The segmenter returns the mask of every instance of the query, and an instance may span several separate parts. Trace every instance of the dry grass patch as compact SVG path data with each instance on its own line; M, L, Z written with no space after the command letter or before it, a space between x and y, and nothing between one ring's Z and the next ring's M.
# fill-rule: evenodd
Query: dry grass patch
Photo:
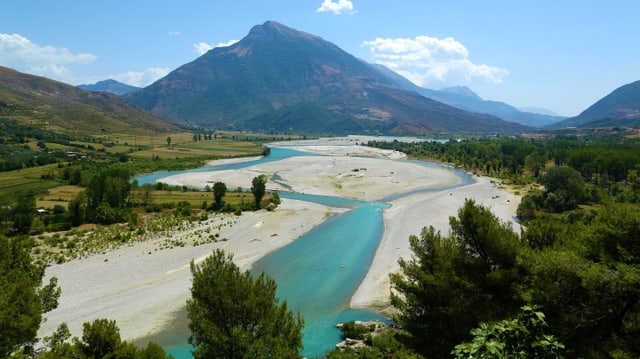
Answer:
M61 205L67 209L68 202L78 194L84 190L84 188L79 186L68 185L64 185L49 189L48 194L36 197L36 204L38 208L52 208L56 205Z

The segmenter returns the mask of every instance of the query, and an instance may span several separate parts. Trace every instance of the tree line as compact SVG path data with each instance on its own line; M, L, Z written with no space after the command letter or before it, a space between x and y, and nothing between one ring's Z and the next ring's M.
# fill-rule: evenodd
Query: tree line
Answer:
M66 206L56 205L52 212L36 215L36 193L32 192L21 193L13 198L4 199L0 213L3 218L0 228L5 235L17 235L35 233L41 233L46 230L53 231L67 230L88 223L104 224L129 223L135 226L138 220L138 212L142 210L149 212L161 211L165 209L175 209L175 214L181 214L187 217L192 213L190 202L170 203L155 206L148 197L151 190L202 191L197 189L190 189L184 186L169 186L160 182L153 185L144 185L141 190L136 181L131 181L131 171L126 166L108 166L98 171L82 171L77 167L67 167L62 175L68 182L85 188L71 199ZM263 208L273 210L280 202L278 194L274 193L265 202L267 175L259 175L252 179L250 191L253 197L253 202L234 205L225 203L224 198L229 191L224 182L216 182L212 188L206 187L204 192L213 192L213 203L210 207L203 202L202 209L211 211L232 212L238 214L245 210L255 210ZM143 193L135 198L132 193Z
M538 179L550 162L558 166L569 166L575 169L588 181L595 181L603 184L624 181L629 171L637 168L640 163L640 139L632 139L606 140L586 137L568 136L556 136L549 138L537 138L509 137L456 140L452 139L444 142L434 141L407 142L397 141L388 142L382 141L368 141L369 146L400 151L414 158L424 158L458 165L470 171L477 171L487 175L517 180L523 177Z

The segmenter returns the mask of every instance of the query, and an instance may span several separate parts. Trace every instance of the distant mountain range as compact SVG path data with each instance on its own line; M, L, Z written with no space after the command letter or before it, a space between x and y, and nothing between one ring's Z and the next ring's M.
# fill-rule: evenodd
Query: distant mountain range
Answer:
M611 127L633 127L640 126L640 80L620 87L601 99L577 116L565 120L554 124L548 127L553 128L575 127L586 128Z
M109 92L121 96L140 89L139 87L133 86L119 82L115 80L111 79L100 81L94 84L86 84L78 85L77 87L84 90L96 92L102 92L100 91Z
M26 74L4 67L0 67L0 117L26 122L33 124L37 123L45 125L52 130L69 133L93 135L97 134L116 133L147 134L161 132L175 131L177 127L161 117L134 107L120 97L106 92L90 92L59 82L45 78Z
M435 90L423 88L416 85L407 79L387 68L381 65L374 65L377 69L391 80L395 84L405 89L416 92L424 96L457 108L473 112L489 114L507 121L518 123L530 127L543 127L565 119L565 117L556 116L538 113L525 112L503 102L484 100L467 87L463 86L450 87L439 90Z
M505 121L491 115L463 110L426 97L414 90L401 86L377 66L370 65L343 51L335 45L316 36L289 28L276 22L269 21L252 28L246 37L229 47L214 48L194 61L180 67L146 88L125 95L131 103L166 117L177 123L225 129L283 132L338 134L352 133L373 134L494 133L518 133L528 130L524 125ZM460 97L469 97L465 95L451 94Z
M325 134L393 134L398 135L465 134L517 134L551 123L544 128L640 127L640 81L621 86L577 116L557 122L561 117L519 110L505 103L484 100L468 88L459 86L435 90L421 88L384 66L369 64L350 55L333 44L318 37L270 21L252 28L245 38L232 46L213 49L194 61L182 66L146 88L140 89L110 80L80 86L88 91L41 77L29 75L0 66L0 116L30 123L44 123L51 129L75 133L145 133L177 130L175 124L233 130L250 130L263 132ZM121 97L111 93L122 93L134 89Z
M538 107L528 106L526 107L520 107L517 109L524 112L528 112L536 114L540 114L557 117L563 118L567 118L557 114L557 113L552 110L546 108Z

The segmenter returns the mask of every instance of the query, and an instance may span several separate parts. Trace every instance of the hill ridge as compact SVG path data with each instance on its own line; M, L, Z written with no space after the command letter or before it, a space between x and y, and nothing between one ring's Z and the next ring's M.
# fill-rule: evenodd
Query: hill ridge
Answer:
M138 87L134 86L123 83L113 79L108 79L100 81L93 84L83 84L75 86L83 90L98 92L103 91L109 92L121 96L126 94L141 89Z
M640 80L620 86L610 93L597 101L582 112L577 116L565 120L551 126L551 128L570 127L580 127L584 128L603 127L614 127L619 126L632 127L640 125Z
M158 116L134 107L122 98L116 95L105 92L89 92L70 85L43 77L23 73L10 68L0 66L0 116L5 118L48 126L53 129L68 133L98 134L127 132L132 133L166 132L175 129L175 125Z

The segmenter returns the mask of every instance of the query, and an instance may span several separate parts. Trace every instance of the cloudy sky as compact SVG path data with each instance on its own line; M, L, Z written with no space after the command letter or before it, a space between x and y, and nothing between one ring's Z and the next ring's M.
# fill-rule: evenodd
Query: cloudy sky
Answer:
M216 46L227 46L245 36L253 26L272 19L293 28L320 36L363 60L383 64L421 86L435 89L457 85L466 85L485 99L503 101L518 107L541 107L568 116L576 115L617 87L640 79L640 27L638 23L640 0L539 0L535 1L491 0L486 1L468 0L444 1L416 0L252 0L157 0L151 1L15 0L3 2L0 14L0 65L76 85L111 78L137 86L145 86Z

